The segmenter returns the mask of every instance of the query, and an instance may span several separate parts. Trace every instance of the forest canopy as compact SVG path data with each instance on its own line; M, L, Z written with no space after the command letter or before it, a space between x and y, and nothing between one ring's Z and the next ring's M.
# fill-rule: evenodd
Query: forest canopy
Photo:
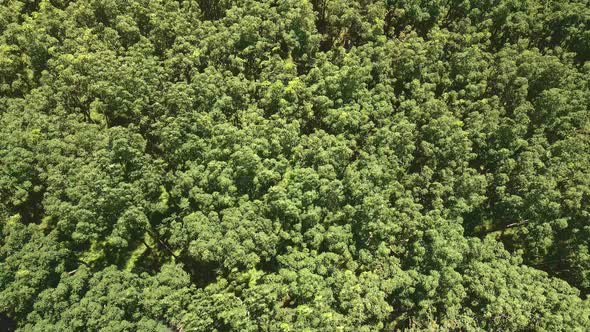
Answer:
M590 329L590 6L589 0L6 0L0 4L0 324L26 331L586 331Z

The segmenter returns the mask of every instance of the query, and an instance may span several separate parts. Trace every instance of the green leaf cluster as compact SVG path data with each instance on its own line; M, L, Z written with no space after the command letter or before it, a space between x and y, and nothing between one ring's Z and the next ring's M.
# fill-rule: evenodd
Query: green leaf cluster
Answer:
M446 1L372 0L5 0L0 6L0 322L11 320L20 331L581 331L590 330L590 91L590 5L587 0L450 0Z

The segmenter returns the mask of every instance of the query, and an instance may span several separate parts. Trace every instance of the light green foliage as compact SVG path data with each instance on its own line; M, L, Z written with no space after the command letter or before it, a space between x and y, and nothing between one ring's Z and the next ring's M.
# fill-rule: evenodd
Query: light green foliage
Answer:
M494 0L409 1L337 0L155 0L5 0L0 7L0 318L13 320L20 331L585 331L590 329L590 91L590 7L587 1Z

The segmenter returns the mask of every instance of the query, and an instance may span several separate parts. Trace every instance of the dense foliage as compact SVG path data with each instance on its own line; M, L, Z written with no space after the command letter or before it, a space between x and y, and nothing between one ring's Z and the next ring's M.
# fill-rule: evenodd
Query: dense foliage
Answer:
M590 329L590 149L590 3L586 0L235 0L3 0L0 6L0 315L23 331L337 331L416 330L585 331Z

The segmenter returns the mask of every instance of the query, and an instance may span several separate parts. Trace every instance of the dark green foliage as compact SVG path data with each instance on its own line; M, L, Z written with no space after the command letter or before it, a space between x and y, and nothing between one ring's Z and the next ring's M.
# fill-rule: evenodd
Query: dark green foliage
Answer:
M152 1L144 0L6 0L0 6L0 324L14 322L20 331L388 331L402 329L412 331L585 331L590 329L590 171L590 5L588 1L488 0L417 1L327 0Z

